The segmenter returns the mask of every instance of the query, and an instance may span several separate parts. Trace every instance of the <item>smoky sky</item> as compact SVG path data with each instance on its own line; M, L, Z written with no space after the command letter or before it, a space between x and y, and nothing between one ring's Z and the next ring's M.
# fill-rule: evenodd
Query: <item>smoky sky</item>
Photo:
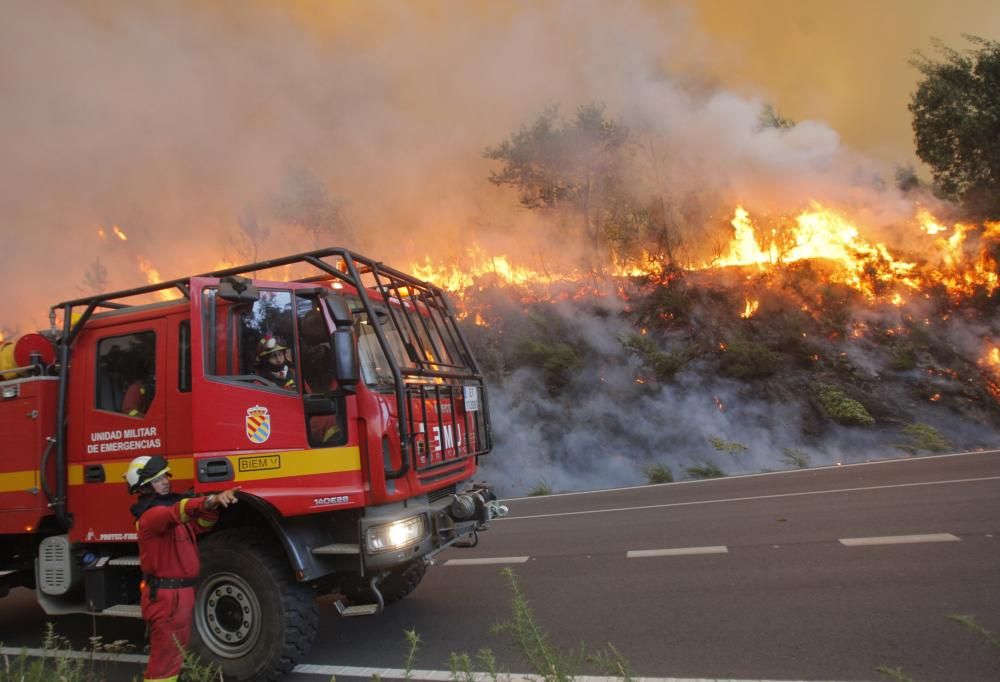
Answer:
M899 2L864 3L722 2L319 2L56 2L6 3L0 23L0 227L5 245L0 285L21 295L5 303L0 323L25 329L45 326L46 305L78 295L86 269L100 257L111 289L144 284L143 261L168 278L205 270L228 258L241 211L255 210L267 221L266 206L293 169L306 169L343 205L351 227L341 237L404 269L412 262L455 258L475 242L500 251L571 251L518 206L512 192L486 182L491 167L481 152L555 104L567 115L583 103L602 102L610 115L656 140L649 149L670 159L668 178L673 185L705 186L735 200L799 205L809 197L870 207L883 223L910 209L885 192L872 200L870 180L892 163L911 158L904 101L917 76L905 61L933 35L951 40L959 30L989 34L1000 13L990 4ZM313 246L302 232L275 228L261 246L260 257L284 254ZM765 101L801 123L787 134L758 130L757 117ZM108 236L111 225L119 225L128 241Z

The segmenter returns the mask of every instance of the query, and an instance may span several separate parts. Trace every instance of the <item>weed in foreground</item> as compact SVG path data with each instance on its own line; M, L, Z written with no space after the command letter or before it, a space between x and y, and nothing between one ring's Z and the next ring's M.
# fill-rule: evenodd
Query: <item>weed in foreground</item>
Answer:
M467 653L456 654L452 652L449 658L450 671L453 682L484 682L483 673L473 669L473 658ZM480 650L476 657L479 666L485 673L485 680L492 682L501 682L501 673L494 655L490 649L485 648ZM502 680L509 680L510 676L505 674Z
M502 574L508 581L513 594L512 609L514 619L494 625L493 632L509 635L532 672L548 682L571 682L585 658L583 651L562 652L550 642L547 634L538 624L513 570L503 569Z
M977 635L992 648L1000 653L1000 638L994 633L984 627L977 622L974 616L955 614L949 614L947 618L958 623L970 631Z
M203 663L196 654L184 648L175 638L175 643L182 653L183 659L182 669L180 678L186 682L222 682L223 678L221 668L215 665Z
M890 668L887 666L879 666L875 668L875 672L885 676L896 682L914 682L912 678L903 671L901 667Z

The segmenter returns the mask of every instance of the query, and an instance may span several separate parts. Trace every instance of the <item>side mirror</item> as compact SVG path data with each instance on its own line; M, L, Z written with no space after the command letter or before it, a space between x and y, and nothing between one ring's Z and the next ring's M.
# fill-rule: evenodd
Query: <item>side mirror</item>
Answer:
M328 310L337 328L353 326L354 318L352 311L346 299L341 296L333 295L325 297Z
M348 326L339 327L331 334L331 346L333 350L335 369L335 377L339 385L346 389L355 385L360 381L359 357L357 345L353 328Z
M218 293L219 298L231 302L255 302L259 300L259 292L253 284L250 279L237 276L231 276L222 279L219 284Z

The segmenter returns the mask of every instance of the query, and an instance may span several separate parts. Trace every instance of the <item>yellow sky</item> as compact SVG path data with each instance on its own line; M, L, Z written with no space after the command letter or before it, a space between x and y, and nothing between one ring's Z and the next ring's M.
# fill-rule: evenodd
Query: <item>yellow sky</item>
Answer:
M781 114L796 120L811 118L824 120L840 134L845 143L890 161L912 152L913 143L907 106L920 74L907 63L916 49L933 56L931 37L940 38L946 45L960 50L970 45L961 36L970 33L994 40L1000 39L1000 2L991 0L746 0L690 0L698 22L716 42L713 71L727 87L739 90L759 89L770 95Z

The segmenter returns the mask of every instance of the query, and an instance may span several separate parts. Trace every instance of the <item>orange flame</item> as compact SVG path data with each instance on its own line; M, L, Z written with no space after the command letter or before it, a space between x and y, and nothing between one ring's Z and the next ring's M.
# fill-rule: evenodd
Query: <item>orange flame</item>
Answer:
M123 241L127 241L128 239L127 235L116 225L112 226L112 230L116 237Z
M148 283L153 284L160 284L163 280L157 269L147 260L141 256L137 256L136 258L140 271L146 275ZM174 300L181 295L178 291L171 289L158 291L154 294L162 301Z
M743 313L739 316L744 319L748 319L754 315L759 308L760 304L759 300L746 299L746 303L745 308Z

